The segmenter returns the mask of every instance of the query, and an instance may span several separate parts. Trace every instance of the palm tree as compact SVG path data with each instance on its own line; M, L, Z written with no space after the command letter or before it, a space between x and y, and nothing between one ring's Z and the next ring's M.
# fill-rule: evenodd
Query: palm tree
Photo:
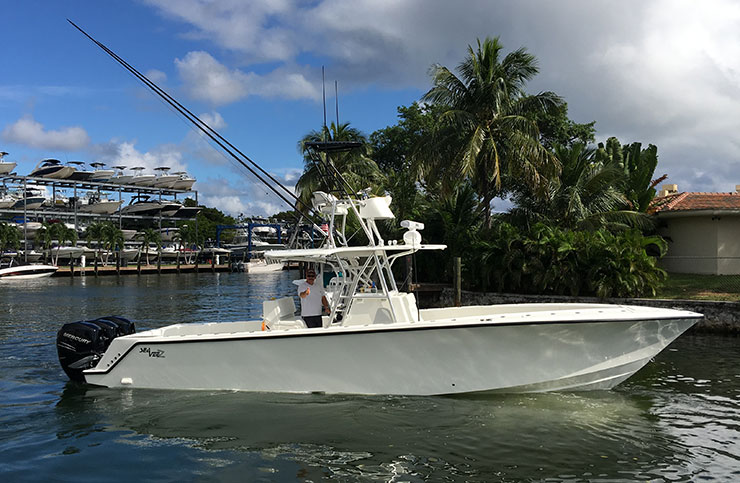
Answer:
M149 228L137 234L137 238L141 239L141 244L139 248L139 252L138 257L141 258L142 249L146 246L146 265L149 265L149 247L152 243L156 244L158 251L161 246L161 234L157 231L151 228Z
M99 222L96 222L89 225L86 230L86 240L89 248L94 240L96 243L95 260L98 260L100 253L100 248L102 244L102 231L104 224Z
M52 240L56 240L57 244L56 249L56 254L53 258L53 265L57 265L60 249L66 242L71 242L72 246L76 244L78 237L76 230L68 227L63 223L60 222L51 224L47 234Z
M597 151L581 143L576 143L568 147L554 146L554 154L562 166L562 172L559 178L549 181L546 196L538 200L524 188L514 199L518 207L511 211L511 216L522 224L532 226L538 221L567 228L587 230L609 229L613 231L630 227L649 228L653 225L645 214L628 209L631 205L630 200L625 196L624 191L628 184L628 176L618 162L607 159L602 161L597 159Z
M109 255L114 251L124 249L124 238L122 230L117 227L111 222L107 222L102 224L100 231L100 238L106 251L105 261L104 264L107 264Z
M313 192L320 191L332 192L337 189L325 175L327 169L332 170L331 166L339 172L353 190L363 189L369 186L377 190L381 183L383 176L375 162L369 157L371 150L367 137L356 128L350 127L349 123L343 123L338 126L332 122L330 126L323 128L319 131L313 131L303 137L299 144L299 149L304 155L304 171L296 185L301 202L310 207L310 200ZM361 146L345 152L337 152L329 154L321 152L318 160L311 157L307 144L313 142L326 142L337 141L360 142Z
M536 95L525 95L524 85L538 73L536 58L521 48L502 57L503 46L497 37L478 40L477 51L468 46L468 55L458 67L459 76L440 64L433 67L433 87L423 97L424 101L445 106L431 143L417 154L429 165L427 171L429 176L438 180L442 187L450 191L456 189L451 180L469 179L478 194L487 226L490 219L490 207L492 199L508 190L505 182L509 179L522 179L542 195L547 180L556 175L560 169L557 160L542 146L537 125L534 119L535 114L551 111L564 102L552 92L543 92Z
M15 250L19 249L20 245L20 235L17 228L15 226L8 224L4 222L0 222L0 252L10 248Z

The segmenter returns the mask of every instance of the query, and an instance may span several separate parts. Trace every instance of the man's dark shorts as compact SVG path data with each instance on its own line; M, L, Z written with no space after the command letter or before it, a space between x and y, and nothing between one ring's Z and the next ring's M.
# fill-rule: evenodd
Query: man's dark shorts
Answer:
M318 315L316 316L304 316L302 317L305 323L308 328L319 328L323 326L322 317L323 316Z

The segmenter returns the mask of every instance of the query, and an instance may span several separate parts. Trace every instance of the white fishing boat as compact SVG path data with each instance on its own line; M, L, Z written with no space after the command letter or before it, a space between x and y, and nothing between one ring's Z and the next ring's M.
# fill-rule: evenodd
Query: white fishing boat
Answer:
M59 268L53 265L37 264L22 264L16 261L15 257L3 257L0 261L0 282L5 282L17 280L24 280L48 277L54 274Z
M328 287L331 294L330 311L319 328L308 328L295 313L295 296L263 301L263 317L259 320L194 324L176 324L136 333L131 322L114 316L65 324L57 333L57 349L62 367L70 378L101 386L172 389L233 390L268 392L428 395L561 390L568 391L611 388L630 377L673 341L702 318L702 314L681 310L601 304L534 304L418 309L414 294L400 292L393 277L392 263L421 250L442 250L444 245L422 245L421 223L405 220L400 224L407 229L402 241L383 240L375 221L393 219L389 197L366 197L367 191L341 199L322 193L315 193L312 210L328 220L325 241L320 248L265 252L265 258L279 261L296 260L315 265L322 274L334 273ZM360 143L336 142L304 143L317 163L322 163L321 155L357 148ZM345 231L347 216L354 216L368 243L363 246L350 246ZM140 79L144 75L100 43L89 38ZM202 132L211 135L202 121L187 111L187 119ZM148 79L145 84L163 99L173 100ZM347 186L346 180L335 174L334 187ZM182 116L186 113L179 103L170 103ZM247 165L231 151L227 151L236 162Z
M0 209L4 209L11 208L15 205L19 198L17 194L9 191L4 187L0 189Z
M115 172L113 169L105 169L105 163L99 162L94 162L89 165L94 168L92 176L90 177L90 181L97 182L109 182L110 178L114 176Z
M329 233L322 248L266 252L268 261L297 260L312 264L322 272L334 274L328 288L332 307L321 328L308 328L295 313L294 296L265 301L261 320L196 324L177 324L133 334L129 325L112 323L113 318L67 324L58 333L57 346L63 368L71 378L102 386L179 389L422 395L501 392L574 391L611 388L628 378L703 316L683 310L600 304L532 304L418 309L414 295L399 291L390 269L395 261L420 250L442 250L445 246L421 244L422 224L404 220L401 225L408 228L401 242L382 240L375 221L393 218L389 198L339 199L317 192L313 207L330 219ZM343 230L349 213L357 217L369 242L366 246L348 246ZM106 337L114 338L107 348L99 342Z
M124 173L124 170L128 168L125 166L114 166L112 167L115 171L114 176L110 178L109 182L116 184L130 184L135 175L128 175Z
M87 196L80 200L80 204L78 208L80 212L84 212L98 214L112 214L116 212L122 203L122 201L108 199L106 194L96 191L88 192Z
M13 162L5 161L4 158L10 153L1 150L0 155L0 175L6 175L11 173L16 167L17 163Z
M252 274L273 273L282 271L284 268L284 263L281 261L271 261L269 262L264 259L253 259L245 263L245 271Z
M154 180L152 181L151 186L157 188L172 189L180 178L180 174L168 174L168 171L172 168L166 167L159 167L155 169L158 173Z
M131 170L135 173L127 183L142 186L150 186L151 182L155 179L155 174L146 174L142 172L146 169L143 167L132 167Z
M73 246L60 246L58 245L44 251L45 255L60 266L65 266L80 259L86 251L83 247Z
M88 170L84 168L84 162L80 161L70 161L66 164L74 166L75 170L67 179L78 181L89 181L94 174L94 170Z
M176 172L172 174L179 176L172 187L172 189L178 190L187 191L191 190L192 186L196 181L196 179L192 177L186 172Z

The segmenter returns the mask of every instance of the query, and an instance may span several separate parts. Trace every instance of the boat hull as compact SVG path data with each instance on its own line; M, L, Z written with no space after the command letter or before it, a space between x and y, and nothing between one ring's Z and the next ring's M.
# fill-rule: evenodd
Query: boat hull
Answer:
M234 323L236 332L205 335L196 323L178 337L167 337L167 328L115 339L97 367L84 372L85 381L97 385L176 389L374 394L423 395L496 392L574 391L612 388L632 375L699 319L695 316L646 320L555 322L546 321L507 323L488 322L464 323L452 321L349 327L260 331L261 321ZM222 326L218 331L230 330Z
M101 201L88 204L84 205L79 208L79 212L84 212L96 214L112 214L116 212L121 204L121 201Z
M4 281L23 280L49 277L52 275L58 270L58 267L51 265L33 264L31 265L21 265L0 269L0 281L6 282Z
M8 174L11 173L16 166L17 164L14 162L0 162L0 175Z

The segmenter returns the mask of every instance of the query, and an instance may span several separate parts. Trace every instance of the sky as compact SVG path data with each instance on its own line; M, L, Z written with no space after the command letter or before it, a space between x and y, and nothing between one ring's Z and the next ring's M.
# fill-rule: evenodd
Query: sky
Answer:
M10 152L6 160L18 162L17 173L28 174L42 158L47 158L185 170L196 177L199 202L234 215L269 215L289 208L231 161L67 22L69 18L161 86L271 174L292 188L303 167L297 141L323 123L321 67L326 69L328 118L335 118L334 80L338 85L339 119L368 134L397 122L397 108L418 101L430 87L430 67L435 63L454 68L478 38L499 36L507 52L523 46L539 60L540 74L528 84L527 92L553 91L567 100L570 117L577 122L596 121L597 142L614 135L623 143L656 144L660 158L655 177L664 174L683 191L734 191L740 175L740 2L721 0L694 1L668 0L451 1L445 0L112 0L26 1L0 0L3 25L0 47L0 151Z

